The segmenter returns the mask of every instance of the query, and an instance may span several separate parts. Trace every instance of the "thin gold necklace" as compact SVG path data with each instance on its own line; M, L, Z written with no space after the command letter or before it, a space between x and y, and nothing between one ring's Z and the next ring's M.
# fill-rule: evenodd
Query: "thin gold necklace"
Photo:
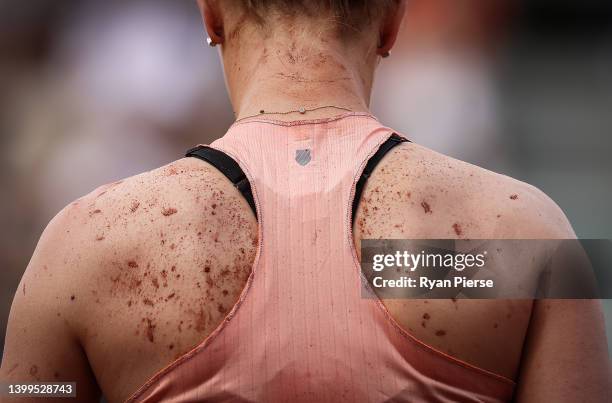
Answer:
M266 112L264 109L260 110L259 114L256 114L244 117L235 121L236 123L246 119L257 117L263 115L286 115L294 113L299 113L303 115L307 113L307 112L311 112L327 108L332 108L342 110L349 112L354 112L350 109L333 105L327 105L325 106L321 106L313 108L309 108L301 107L295 110L286 111L282 112Z

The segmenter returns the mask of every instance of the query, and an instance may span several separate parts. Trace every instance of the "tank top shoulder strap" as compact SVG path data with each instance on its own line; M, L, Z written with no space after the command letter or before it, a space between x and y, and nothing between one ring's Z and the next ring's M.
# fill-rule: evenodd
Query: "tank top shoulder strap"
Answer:
M252 191L251 185L244 172L236 161L225 153L219 150L206 146L201 145L187 151L185 157L193 157L207 162L213 166L229 179L240 192L248 203L257 218L256 207Z
M397 146L405 142L409 142L411 141L394 133L383 143L368 161L355 187L355 193L352 205L352 215L353 219L356 214L364 188L370 176L382 159L393 149Z

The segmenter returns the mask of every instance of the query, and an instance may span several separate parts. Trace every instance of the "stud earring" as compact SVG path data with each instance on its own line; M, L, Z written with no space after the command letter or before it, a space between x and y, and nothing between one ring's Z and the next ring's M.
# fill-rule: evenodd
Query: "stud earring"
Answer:
M383 58L388 58L390 55L390 51L387 51L383 53L380 53L380 56ZM383 48L383 42L382 38L379 40L378 47L379 50Z
M207 44L211 47L216 47L217 45L217 43L213 41L209 36L206 41L207 41Z

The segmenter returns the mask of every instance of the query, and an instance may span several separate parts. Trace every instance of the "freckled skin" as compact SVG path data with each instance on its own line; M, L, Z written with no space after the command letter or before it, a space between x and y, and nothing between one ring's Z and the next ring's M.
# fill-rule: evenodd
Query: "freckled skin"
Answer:
M110 403L123 401L159 370L203 341L224 319L237 300L248 279L257 248L257 222L244 198L218 171L199 160L185 159L160 169L100 188L67 207L51 223L44 233L22 281L28 292L17 292L12 309L0 378L23 381L78 381L80 402L96 401L101 389ZM366 186L353 224L356 245L364 238L572 238L573 233L561 211L540 192L530 186L442 156L411 143L394 149L380 164ZM569 319L573 329L584 331L602 319L594 317L598 309L586 302L579 306L552 301L534 305L525 301L476 301L454 300L391 300L383 301L398 323L422 341L453 356L516 380L526 340L541 347L525 357L520 379L548 379L539 374L540 363L567 349L567 333L559 332ZM587 343L589 349L603 355L600 328L588 337L573 339L569 343ZM530 331L529 316L544 317ZM524 380L526 390L542 390ZM605 377L605 367L590 375ZM452 225L460 223L460 234ZM520 195L512 200L509 194ZM550 329L550 322L559 324Z
M458 238L471 239L535 239L574 238L573 230L558 207L540 191L526 184L444 156L414 144L404 144L391 151L380 163L365 186L360 207L354 220L354 235L357 248L361 239L454 239ZM517 379L526 341L530 336L529 322L531 314L542 309L541 305L521 300L408 300L394 299L384 301L392 316L406 329L422 341L448 354L511 379ZM601 348L600 333L596 338ZM561 334L557 328L550 333Z
M12 370L9 378L30 381L38 379L50 381L63 380L78 380L80 397L84 401L95 401L98 390L92 371L109 402L123 401L156 372L203 341L220 323L234 305L248 278L257 248L257 222L247 203L227 179L215 169L197 159L184 159L157 170L100 188L64 209L49 225L28 268L13 308L3 365ZM57 336L67 344L81 345L71 354L55 356L51 347ZM52 341L46 337L50 333L55 333Z

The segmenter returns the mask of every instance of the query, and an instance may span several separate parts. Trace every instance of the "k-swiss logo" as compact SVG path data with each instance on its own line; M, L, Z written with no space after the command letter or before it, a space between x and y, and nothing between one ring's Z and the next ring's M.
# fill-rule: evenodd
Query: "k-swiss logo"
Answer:
M296 150L296 156L295 158L296 162L302 166L306 166L311 160L311 150L309 149L304 149L300 150Z

